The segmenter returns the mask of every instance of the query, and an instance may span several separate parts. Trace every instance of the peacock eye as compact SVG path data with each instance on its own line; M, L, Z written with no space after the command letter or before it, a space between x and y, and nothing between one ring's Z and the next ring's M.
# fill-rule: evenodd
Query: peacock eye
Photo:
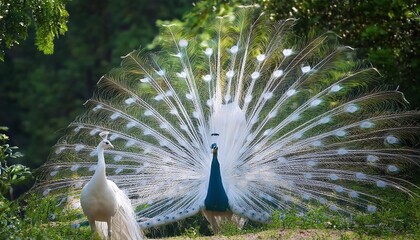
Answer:
M104 142L108 145L110 143L108 142Z

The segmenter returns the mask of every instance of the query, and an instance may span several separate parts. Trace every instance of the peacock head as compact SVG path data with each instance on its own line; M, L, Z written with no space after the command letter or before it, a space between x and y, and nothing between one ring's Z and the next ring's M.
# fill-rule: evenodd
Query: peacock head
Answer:
M102 139L101 143L99 144L103 149L114 148L114 147L111 143L107 138L109 134L109 132L102 132L99 134Z
M213 154L217 153L218 149L218 147L216 143L214 143L211 145L211 149Z
M212 151L213 154L217 154L218 148L217 144L215 143L213 143L210 147ZM213 139L211 140L215 141L216 141L216 140L219 135L218 133L212 133L211 135Z

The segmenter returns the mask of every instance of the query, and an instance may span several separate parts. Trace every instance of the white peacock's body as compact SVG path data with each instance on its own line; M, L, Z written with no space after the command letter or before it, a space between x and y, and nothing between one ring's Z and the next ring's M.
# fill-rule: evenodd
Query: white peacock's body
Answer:
M100 80L93 98L87 101L85 113L69 125L67 134L55 147L51 158L43 168L45 175L39 186L46 193L66 187L78 192L95 170L96 156L94 136L101 131L108 131L116 149L105 151L107 161L108 177L127 193L138 214L140 226L144 228L161 225L194 215L204 208L208 189L212 159L211 144L217 143L221 179L233 213L249 219L263 222L269 219L274 211L294 207L304 211L319 203L334 211L349 213L360 210L373 213L377 208L377 197L371 194L372 188L379 189L391 188L410 193L404 181L394 177L407 166L419 164L419 150L412 147L418 144L420 112L404 110L406 103L401 92L377 88L378 73L374 68L364 67L353 59L353 49L338 45L333 34L327 33L306 42L298 41L291 29L295 21L291 19L277 22L272 21L258 11L243 8L234 15L216 19L213 25L209 27L211 33L209 39L190 38L176 26L167 26L161 53L151 54L141 50L132 52L124 57L120 68L114 69ZM218 137L212 137L211 133L219 133Z

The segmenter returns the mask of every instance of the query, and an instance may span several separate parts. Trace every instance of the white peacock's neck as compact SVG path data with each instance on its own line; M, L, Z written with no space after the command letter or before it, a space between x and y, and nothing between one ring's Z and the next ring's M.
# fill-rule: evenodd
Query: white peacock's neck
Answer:
M101 180L106 179L106 173L105 169L106 169L105 165L104 156L104 148L100 145L98 145L97 150L98 156L98 160L96 169L94 174L92 178L93 181L103 179Z

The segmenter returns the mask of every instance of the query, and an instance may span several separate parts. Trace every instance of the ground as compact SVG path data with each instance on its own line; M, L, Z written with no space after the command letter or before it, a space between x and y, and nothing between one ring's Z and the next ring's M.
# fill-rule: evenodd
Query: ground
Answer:
M394 239L406 240L407 239L420 239L420 236L408 235L401 235L384 237L382 236L370 236L356 233L351 231L329 230L310 229L308 230L297 230L287 229L285 230L272 230L264 231L256 233L239 235L231 236L224 236L220 235L216 236L206 237L188 238L184 236L168 238L165 238L165 240L197 239L200 240L275 240L273 239L286 240L333 240L337 239L344 240L360 239L365 240Z

